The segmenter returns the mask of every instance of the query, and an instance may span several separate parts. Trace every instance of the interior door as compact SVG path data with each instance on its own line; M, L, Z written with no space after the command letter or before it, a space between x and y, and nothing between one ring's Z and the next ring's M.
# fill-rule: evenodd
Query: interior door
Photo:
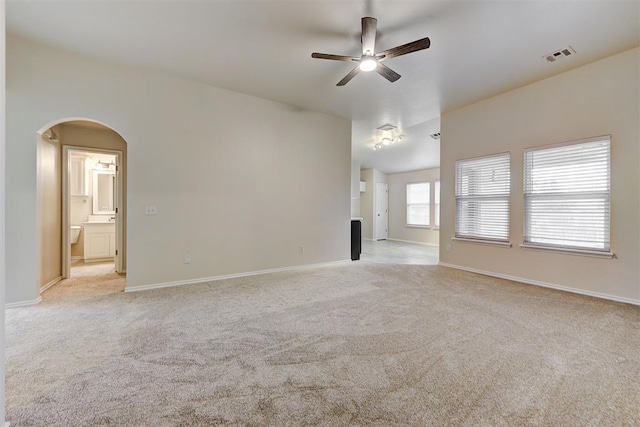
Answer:
M388 237L388 188L387 184L381 183L376 183L376 232L375 236L376 240L386 240Z

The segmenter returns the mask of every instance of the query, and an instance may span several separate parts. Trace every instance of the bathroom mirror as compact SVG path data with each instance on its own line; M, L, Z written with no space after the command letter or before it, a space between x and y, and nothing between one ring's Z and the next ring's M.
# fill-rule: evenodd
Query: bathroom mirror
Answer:
M93 214L107 214L111 215L115 214L115 173L112 171L105 171L93 170Z

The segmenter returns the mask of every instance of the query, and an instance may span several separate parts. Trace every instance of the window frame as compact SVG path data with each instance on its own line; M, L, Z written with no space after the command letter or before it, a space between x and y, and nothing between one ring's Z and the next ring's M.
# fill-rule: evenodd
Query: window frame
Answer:
M534 250L610 258L614 256L611 250L611 135L604 135L596 137L534 147L525 149L523 155L523 242L520 247L527 250ZM580 191L564 192L560 194L556 192L536 193L528 192L529 163L527 158L529 153L555 149L565 147L607 141L607 181L608 189L604 191L596 191L590 192ZM600 200L606 201L606 206L604 214L605 218L603 248L595 248L583 245L577 245L557 244L531 241L531 232L529 228L531 223L528 199L535 200L570 200L574 198Z
M406 183L405 188L405 226L415 228L429 228L431 225L431 181L418 181L414 182ZM409 209L410 205L426 205L427 210L428 220L426 224L415 224L409 222ZM428 198L427 203L409 203L409 190L410 186L415 185L423 185L426 184L428 189Z
M455 193L455 213L454 236L452 240L475 243L479 243L497 246L511 247L510 236L511 238L511 153L507 151L482 156L462 159L455 161L455 175L454 179ZM505 181L508 190L495 194L489 194L461 195L460 191L463 185L460 180L464 177L459 176L460 168L460 164L476 162L486 159L487 161L498 160L503 157L506 157L506 170L502 170L507 174ZM459 229L460 221L460 208L459 204L463 202L477 202L479 209L483 202L500 201L506 202L506 222L502 225L506 231L506 237L472 234L463 232ZM472 211L470 215L478 215ZM479 168L478 173L483 172ZM480 221L476 222L481 225ZM485 165L489 167L492 165Z

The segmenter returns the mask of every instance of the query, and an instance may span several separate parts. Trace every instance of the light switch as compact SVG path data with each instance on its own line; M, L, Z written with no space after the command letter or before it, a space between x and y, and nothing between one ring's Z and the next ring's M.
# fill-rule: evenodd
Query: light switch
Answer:
M157 207L154 205L147 205L145 209L145 214L148 215L157 215Z

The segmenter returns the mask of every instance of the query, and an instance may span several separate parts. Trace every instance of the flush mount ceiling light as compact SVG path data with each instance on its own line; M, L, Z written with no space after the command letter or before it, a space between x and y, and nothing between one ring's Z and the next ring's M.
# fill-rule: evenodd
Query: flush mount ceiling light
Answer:
M399 142L403 140L404 135L399 135L395 137L383 137L379 142L374 145L373 150L378 150L385 146L391 145Z
M398 129L396 126L389 124L385 124L377 128L378 131L381 135L378 142L374 145L373 149L378 150L384 146L391 145L401 141L404 136L400 134Z

